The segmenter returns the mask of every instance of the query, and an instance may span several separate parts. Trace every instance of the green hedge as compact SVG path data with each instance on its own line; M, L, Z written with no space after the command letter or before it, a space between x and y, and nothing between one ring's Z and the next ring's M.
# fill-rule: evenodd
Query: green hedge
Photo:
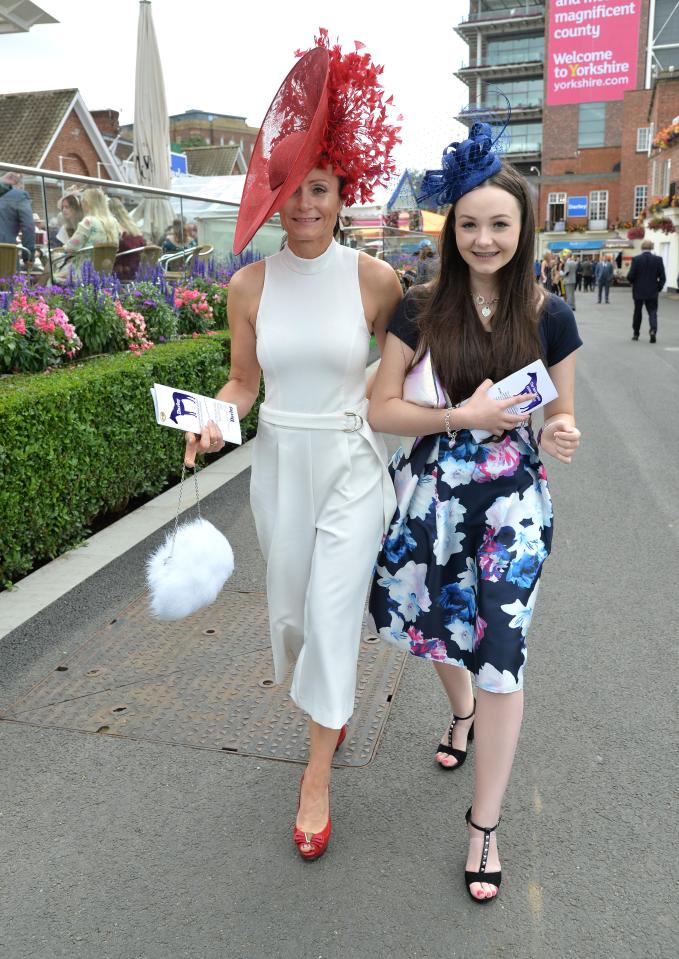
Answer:
M76 545L88 535L92 524L107 513L118 512L134 497L158 494L181 470L184 436L177 431L156 425L149 389L155 381L213 396L228 378L229 334L220 334L156 346L140 357L125 353L103 357L76 366L35 375L19 375L0 380L0 588ZM244 439L255 433L257 405L243 423Z

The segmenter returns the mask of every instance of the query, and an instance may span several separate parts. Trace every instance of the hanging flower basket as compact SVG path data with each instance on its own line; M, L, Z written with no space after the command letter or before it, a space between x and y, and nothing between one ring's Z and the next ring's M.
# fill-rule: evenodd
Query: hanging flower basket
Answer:
M644 238L645 234L645 228L642 226L634 226L627 231L627 238L630 240L640 240Z
M658 131L652 142L652 146L662 150L667 149L679 138L679 123L673 123Z
M671 219L667 217L654 216L648 223L649 229L656 231L661 231L665 234L671 234L676 232L675 227Z

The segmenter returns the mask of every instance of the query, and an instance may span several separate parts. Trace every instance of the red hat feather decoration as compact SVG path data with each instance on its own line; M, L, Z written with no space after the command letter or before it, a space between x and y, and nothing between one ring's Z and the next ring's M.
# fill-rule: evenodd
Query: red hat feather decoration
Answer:
M338 42L330 46L327 29L320 28L313 49L295 54L300 58L283 82L267 112L254 147L247 174L234 237L233 252L240 253L264 222L279 210L313 168L331 166L335 174L343 179L342 195L346 206L371 201L376 186L387 183L396 170L390 153L399 139L400 128L389 120L387 114L393 98L386 100L379 78L384 68L374 63L361 42L354 41L355 51L344 54Z

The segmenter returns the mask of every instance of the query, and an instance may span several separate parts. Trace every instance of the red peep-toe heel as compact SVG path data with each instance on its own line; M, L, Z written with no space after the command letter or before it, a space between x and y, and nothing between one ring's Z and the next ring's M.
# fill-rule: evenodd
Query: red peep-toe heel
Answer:
M340 729L335 749L335 753L340 747L346 738L347 732L347 724L344 724Z
M326 825L320 833L307 833L294 826L293 838L301 857L307 861L315 860L321 857L327 849L331 833L331 818L329 814ZM303 775L300 784L300 801L301 799L301 790L304 777ZM304 844L312 848L305 850L301 848Z

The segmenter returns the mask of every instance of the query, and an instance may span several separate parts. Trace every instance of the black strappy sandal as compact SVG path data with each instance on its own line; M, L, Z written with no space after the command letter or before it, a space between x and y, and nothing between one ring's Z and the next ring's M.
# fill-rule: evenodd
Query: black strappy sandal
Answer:
M483 846L480 866L478 872L465 870L465 881L469 895L476 903L481 904L493 901L499 893L502 875L501 871L487 873L486 869L491 833L497 829L501 820L493 827L489 828L479 826L471 820L471 806L465 816L466 823L484 834ZM471 884L483 882L494 885L498 891L494 896L479 898L471 892Z
M471 713L467 716L461 717L453 715L448 732L448 744L440 743L436 751L437 753L442 753L453 756L458 762L452 766L445 765L439 759L437 761L441 769L448 770L453 770L458 769L464 764L467 754L467 750L458 749L453 747L453 733L456 722L460 721L464 721L474 716L475 712L475 702L474 707ZM468 734L467 743L473 742L474 736L474 725L472 721Z

